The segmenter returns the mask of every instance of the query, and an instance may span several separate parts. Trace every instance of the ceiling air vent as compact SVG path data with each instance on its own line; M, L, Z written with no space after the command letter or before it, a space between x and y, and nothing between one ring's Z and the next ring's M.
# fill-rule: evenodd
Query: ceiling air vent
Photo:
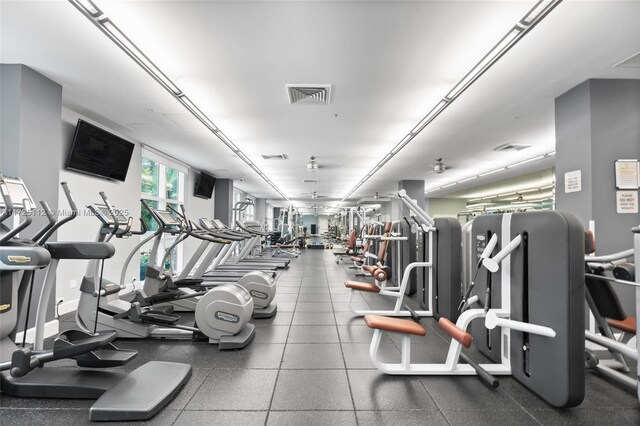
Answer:
M508 144L503 144L493 148L493 151L501 152L510 151L520 151L531 147L531 145L522 145L512 144L506 143Z
M317 183L318 181L318 179L304 179L303 182L306 183Z
M629 57L614 65L614 67L640 68L640 52L637 52Z
M289 101L292 104L305 104L328 105L330 101L331 85L323 84L288 84L286 85Z
M284 160L288 159L288 156L285 154L275 154L271 155L261 155L263 159L268 160Z

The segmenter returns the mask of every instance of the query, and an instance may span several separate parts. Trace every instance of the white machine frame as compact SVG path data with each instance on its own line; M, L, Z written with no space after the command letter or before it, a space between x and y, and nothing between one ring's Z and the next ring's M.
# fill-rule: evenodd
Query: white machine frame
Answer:
M511 341L511 329L534 334L554 338L556 334L554 330L549 327L518 321L510 320L510 313L511 308L510 299L511 295L510 286L511 263L510 255L520 244L520 235L516 236L513 240L509 240L511 214L505 214L501 231L503 249L492 258L486 257L482 258L482 266L494 273L500 270L501 276L501 309L467 309L459 317L456 323L457 328L466 332L472 320L484 319L485 327L489 329L500 327L501 336L500 340L501 344L509 345ZM430 363L412 364L410 356L411 352L411 335L402 333L401 360L397 363L389 363L381 361L379 357L379 347L385 330L375 329L370 346L370 357L377 369L386 374L395 375L478 375L477 370L470 364L460 362L462 346L460 342L452 338L445 362L441 363ZM501 357L501 363L492 363L478 364L483 369L491 375L511 375L510 350L504 347L500 349ZM476 295L466 301L466 306L471 306L479 300Z

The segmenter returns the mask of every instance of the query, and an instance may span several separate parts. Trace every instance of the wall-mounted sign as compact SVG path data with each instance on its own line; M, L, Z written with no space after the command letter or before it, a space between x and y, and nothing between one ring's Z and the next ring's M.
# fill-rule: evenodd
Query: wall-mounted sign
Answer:
M638 191L617 191L616 197L617 213L622 214L636 214L639 212L638 203Z
M574 171L566 172L564 176L565 189L565 193L581 192L581 170L576 170Z
M623 159L615 161L615 169L616 189L638 189L640 186L640 162L636 159Z

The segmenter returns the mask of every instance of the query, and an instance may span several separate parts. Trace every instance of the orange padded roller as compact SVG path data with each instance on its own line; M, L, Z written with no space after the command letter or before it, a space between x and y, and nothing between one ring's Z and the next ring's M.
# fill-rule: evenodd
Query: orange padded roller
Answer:
M473 340L473 336L464 331L457 326L452 322L446 318L442 317L439 320L439 327L454 339L461 343L464 347L469 348Z

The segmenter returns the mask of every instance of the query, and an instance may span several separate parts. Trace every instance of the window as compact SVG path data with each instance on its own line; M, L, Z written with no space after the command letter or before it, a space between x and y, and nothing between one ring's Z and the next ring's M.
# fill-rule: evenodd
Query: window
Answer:
M256 200L253 198L247 197L247 201L252 200L254 204L254 205L249 205L245 211L244 220L247 221L252 221L255 219L255 204Z
M186 174L189 170L182 166L149 151L143 149L141 169L142 176L141 185L141 196L152 209L167 210L175 216L170 208L180 212L180 205L184 202ZM178 245L176 249L172 251L172 255L165 260L164 268L177 270L182 267L183 257L183 250L182 245ZM140 249L140 280L144 280L147 265L150 260L153 243L153 239ZM141 204L141 216L149 232L141 238L145 238L158 229L158 224L147 209ZM170 236L164 235L158 256L159 260L163 257L166 250L175 242L176 236Z
M235 226L235 219L239 217L239 220L244 221L254 220L255 214L255 206L253 205L245 206L245 209L240 211L236 211L237 203L251 200L255 203L256 199L242 191L238 189L234 188L234 195L233 197L234 201L233 210L232 226Z

